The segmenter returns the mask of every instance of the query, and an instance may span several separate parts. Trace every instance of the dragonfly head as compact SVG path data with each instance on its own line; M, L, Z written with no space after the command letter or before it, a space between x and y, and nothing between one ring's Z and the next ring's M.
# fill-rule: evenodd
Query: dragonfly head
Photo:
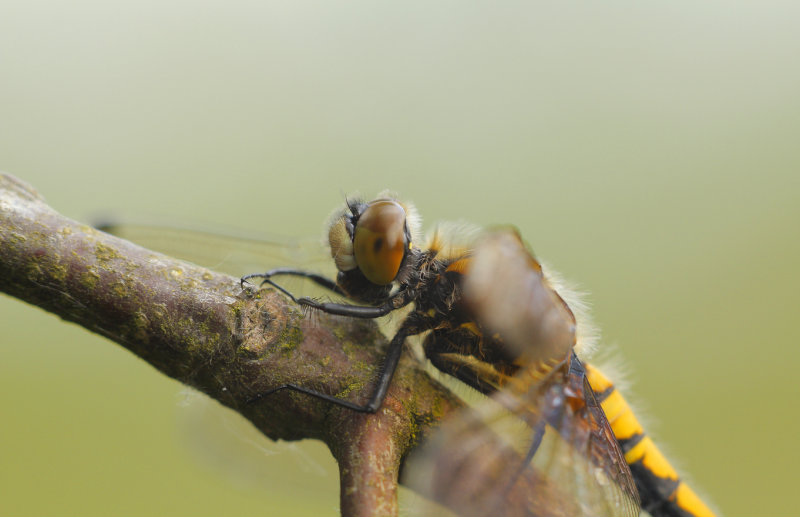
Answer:
M412 206L403 204L392 198L384 197L369 202L349 201L345 210L338 212L331 221L328 236L332 256L339 271L346 272L358 269L370 283L377 285L387 285L403 277L403 270L413 249L413 239L417 218L416 213Z

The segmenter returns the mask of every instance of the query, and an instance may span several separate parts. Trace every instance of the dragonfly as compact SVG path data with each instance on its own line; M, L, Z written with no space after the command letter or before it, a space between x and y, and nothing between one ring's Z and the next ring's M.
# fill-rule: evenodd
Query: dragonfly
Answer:
M435 473L435 482L422 484L439 490L433 498L460 497L468 502L458 512L470 515L503 514L507 494L533 470L550 482L531 494L531 498L547 502L540 513L574 515L638 515L640 506L654 516L713 515L658 451L612 383L595 368L578 359L582 344L580 327L573 310L515 231L505 231L479 239L473 232L440 225L421 247L420 218L412 205L387 194L367 202L352 198L331 220L327 233L331 255L338 271L334 280L311 270L285 267L242 277L243 284L256 278L278 289L305 308L356 318L379 318L405 307L411 307L391 340L375 386L366 403L357 403L290 383L254 397L253 403L279 390L295 390L367 414L379 410L408 336L424 335L423 352L434 367L491 397L492 401L443 426L437 441L445 446L428 445L423 472ZM275 280L280 276L299 277L348 300L340 303L296 296ZM506 454L505 447L484 424L502 418L515 420L521 428L519 453ZM504 460L502 467L488 468L473 474L464 466L493 465L487 459L491 453ZM564 495L555 501L550 492ZM564 499L578 502L564 506Z

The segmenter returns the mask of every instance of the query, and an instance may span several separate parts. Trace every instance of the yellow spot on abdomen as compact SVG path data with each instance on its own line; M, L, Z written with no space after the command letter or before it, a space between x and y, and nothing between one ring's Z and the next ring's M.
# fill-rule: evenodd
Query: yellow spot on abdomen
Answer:
M704 504L693 490L689 486L684 483L680 483L675 493L675 501L677 505L688 512L694 517L715 517L713 512Z
M626 461L630 464L639 461L649 470L655 475L662 478L666 478L674 480L678 480L678 474L668 461L658 449L652 441L650 437L644 436L638 444L625 454Z
M644 434L644 430L636 418L631 409L618 390L614 389L612 393L601 404L604 412L611 426L615 436L619 440L629 439L640 434Z

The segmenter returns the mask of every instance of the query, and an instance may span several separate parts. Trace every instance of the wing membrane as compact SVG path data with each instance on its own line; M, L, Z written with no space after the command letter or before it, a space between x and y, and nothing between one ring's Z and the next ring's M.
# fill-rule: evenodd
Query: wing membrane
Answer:
M145 247L217 270L228 272L237 276L267 268L289 265L331 271L331 260L321 243L315 240L290 240L275 238L261 239L232 233L206 231L187 228L131 223L110 223L99 226L101 230L132 241Z
M633 516L640 513L635 488L627 466L604 416L592 396L587 400L585 377L572 369L570 361L560 364L546 373L538 372L539 380L522 393L508 387L515 382L506 382L506 388L475 407L466 409L454 419L444 423L434 438L416 454L409 472L410 481L427 496L467 516L514 515ZM533 450L537 428L546 429L541 443ZM531 371L517 375L517 385L524 385L522 377L531 377Z
M585 371L573 351L575 325L572 314L561 299L546 283L537 262L523 246L518 236L509 231L490 235L477 245L473 259L474 267L465 281L465 297L480 323L518 351L520 368L515 376L508 378L473 358L446 357L489 385L501 388L487 400L445 422L437 433L412 459L409 482L428 496L467 516L503 515L635 516L639 514L638 496L630 472L611 429L586 379Z
M313 239L293 240L274 238L258 238L232 233L205 231L196 229L133 223L111 223L97 226L102 230L150 249L218 271L238 277L251 273L264 271L289 264L334 278L334 269L329 252L319 241ZM296 278L287 277L279 279L280 283L299 295L314 296L330 294L307 282L300 281Z

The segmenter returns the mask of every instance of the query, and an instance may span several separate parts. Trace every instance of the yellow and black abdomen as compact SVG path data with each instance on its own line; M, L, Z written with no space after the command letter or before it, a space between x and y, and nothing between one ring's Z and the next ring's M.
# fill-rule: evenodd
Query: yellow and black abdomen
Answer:
M587 377L606 416L634 477L641 500L641 507L655 517L714 517L713 513L689 486L681 480L675 470L644 430L628 404L609 379L593 366L585 364Z

